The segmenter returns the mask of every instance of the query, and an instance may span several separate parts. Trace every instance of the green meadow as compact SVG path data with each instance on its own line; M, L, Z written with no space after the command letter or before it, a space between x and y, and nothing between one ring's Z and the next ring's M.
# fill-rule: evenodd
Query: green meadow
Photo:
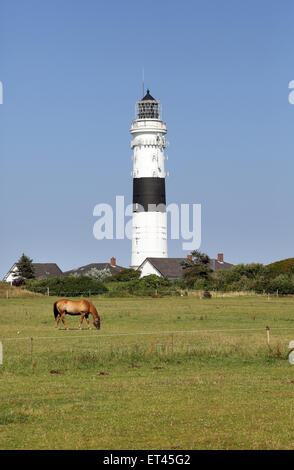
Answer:
M3 363L0 367L0 449L186 449L294 449L294 368L286 359L289 341L294 339L294 298L258 296L218 296L207 300L191 295L182 297L148 298L119 298L94 297L90 299L96 306L101 318L101 330L88 329L85 321L82 330L78 329L79 317L65 317L70 330L66 331L62 324L56 330L53 312L54 297L0 298L0 339L3 345ZM267 343L266 325L270 327L270 343Z

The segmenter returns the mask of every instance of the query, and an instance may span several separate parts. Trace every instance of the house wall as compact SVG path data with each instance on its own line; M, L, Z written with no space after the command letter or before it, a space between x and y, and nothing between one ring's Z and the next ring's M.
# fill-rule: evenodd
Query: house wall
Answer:
M141 274L140 278L153 274L158 275L156 276L162 277L161 273L148 261L146 261L141 268Z
M13 272L14 274L17 270L17 268L15 265L4 278L3 280L8 283L11 283L17 278L13 276Z

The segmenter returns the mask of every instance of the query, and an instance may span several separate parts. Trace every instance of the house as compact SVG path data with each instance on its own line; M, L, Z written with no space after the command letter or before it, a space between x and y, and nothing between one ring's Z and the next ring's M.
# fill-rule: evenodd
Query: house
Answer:
M146 258L142 264L140 265L138 269L141 270L141 278L152 274L172 280L178 279L182 277L183 273L183 269L182 262L188 259L192 260L192 255L187 255L187 258ZM213 271L228 270L232 268L234 264L224 262L223 254L219 252L217 259L210 259L210 266Z
M125 269L127 269L116 264L116 258L112 257L109 262L103 263L93 263L83 266L70 270L64 272L65 277L66 276L73 275L85 275L94 268L100 271L106 269L110 271L111 275L115 274Z
M224 262L224 257L223 253L219 253L217 257L217 259L211 259L210 262L210 266L213 271L217 271L222 270L222 271L226 270L230 270L234 265L230 263Z
M59 277L63 276L63 273L56 263L32 263L35 273L35 278L38 279L50 278L55 277ZM3 281L6 282L11 283L17 279L18 278L13 275L17 272L17 264L15 263L11 268L8 273L4 276Z
M140 277L144 277L152 274L172 280L178 279L182 277L183 268L181 264L186 258L150 258L145 258L144 262L137 268L142 272Z
M127 268L116 265L116 258L112 257L108 263L93 263L64 272L63 273L56 263L31 263L35 271L35 278L40 279L73 275L86 275L93 268L100 270L108 269L111 274L115 274ZM3 279L4 283L5 282L11 283L17 279L12 275L17 272L17 264L15 263Z

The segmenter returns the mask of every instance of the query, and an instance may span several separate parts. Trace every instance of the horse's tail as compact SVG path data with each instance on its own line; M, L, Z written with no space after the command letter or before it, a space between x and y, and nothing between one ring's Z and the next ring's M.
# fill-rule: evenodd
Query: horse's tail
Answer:
M57 302L58 302L57 300L54 304L54 309L53 307L54 314L55 320L59 314L59 312L57 308Z

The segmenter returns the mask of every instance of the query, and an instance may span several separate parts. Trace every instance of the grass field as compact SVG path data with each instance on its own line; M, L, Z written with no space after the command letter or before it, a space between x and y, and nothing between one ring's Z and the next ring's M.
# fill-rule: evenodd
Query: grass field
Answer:
M202 300L194 296L168 298L127 298L123 299L91 298L101 315L101 330L78 330L78 317L66 317L70 331L55 328L52 306L55 299L51 297L36 297L0 299L0 338L3 344L3 363L0 367L0 449L254 449L294 449L293 409L294 405L294 368L286 359L289 341L294 339L294 298L268 298L262 296L222 297ZM270 326L270 346L266 345L266 325Z

